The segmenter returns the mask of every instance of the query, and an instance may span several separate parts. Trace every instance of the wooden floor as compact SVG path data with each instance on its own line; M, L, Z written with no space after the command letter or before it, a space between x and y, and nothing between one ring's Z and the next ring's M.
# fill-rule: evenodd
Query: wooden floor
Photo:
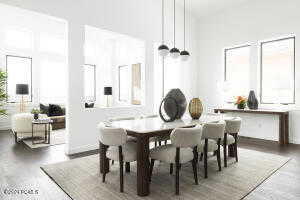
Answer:
M7 131L0 131L0 199L32 199L59 200L70 199L64 192L41 171L39 167L42 165L63 161L97 153L97 151L93 151L70 156L66 156L64 152L64 145L59 145L45 148L35 149L34 150L21 143L16 145L13 136ZM285 200L283 199L300 199L300 145L290 145L286 147L280 147L274 142L260 140L247 138L240 138L239 147L260 151L272 153L289 157L293 159L287 164L279 170L252 192L244 199L262 200L271 199ZM39 195L31 194L4 194L9 193L13 190L21 191L22 190L31 191Z

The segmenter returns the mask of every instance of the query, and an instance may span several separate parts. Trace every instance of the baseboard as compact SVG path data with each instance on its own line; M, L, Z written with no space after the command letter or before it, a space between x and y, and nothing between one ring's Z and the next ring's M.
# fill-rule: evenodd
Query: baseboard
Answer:
M76 153L81 153L89 151L98 149L99 148L98 144L89 144L91 145L86 145L74 148L69 148L67 154L67 155L78 154Z

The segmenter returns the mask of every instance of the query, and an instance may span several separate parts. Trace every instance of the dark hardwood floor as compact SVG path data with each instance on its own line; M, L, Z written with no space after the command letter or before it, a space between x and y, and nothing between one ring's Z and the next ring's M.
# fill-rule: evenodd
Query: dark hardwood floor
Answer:
M7 131L0 131L0 199L19 200L23 199L46 200L61 200L70 199L51 179L40 170L40 166L47 164L64 161L97 153L97 151L93 151L70 156L65 156L64 145L59 145L45 148L31 149L22 143L18 144L15 144L13 136ZM254 150L276 154L292 158L292 160L274 174L246 197L245 199L257 200L276 199L280 200L289 199L300 199L300 145L295 145L291 144L286 147L279 147L275 142L246 138L241 138L239 144L240 147ZM17 192L23 192L35 193L33 194L17 194Z

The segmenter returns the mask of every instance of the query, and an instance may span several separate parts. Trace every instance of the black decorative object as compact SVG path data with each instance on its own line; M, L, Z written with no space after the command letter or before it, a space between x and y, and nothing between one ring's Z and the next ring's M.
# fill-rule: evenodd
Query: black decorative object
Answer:
M252 90L251 90L248 97L247 105L249 109L253 109L254 110L258 109L258 101L255 95L255 92Z
M160 105L159 112L159 114L161 118L164 122L170 122L175 121L176 118L178 114L179 109L177 101L173 98L171 97L167 97L163 99ZM170 119L166 119L163 114L162 112L162 108L163 106L166 113L166 107L168 110L172 110L172 113L167 113L167 114L169 118Z
M29 89L28 84L16 84L16 94L19 95L28 95L29 93Z
M37 120L39 118L39 114L38 113L34 113L34 120Z
M180 119L182 117L186 110L187 104L186 99L184 95L181 90L177 88L178 89L173 89L168 92L166 96L166 98L170 97L174 99L175 99L176 102L178 107L178 111L176 117L176 119ZM174 112L175 107L167 104L164 104L164 108L166 113L169 117L173 117L172 116Z
M85 108L93 108L94 107L94 103L85 103Z

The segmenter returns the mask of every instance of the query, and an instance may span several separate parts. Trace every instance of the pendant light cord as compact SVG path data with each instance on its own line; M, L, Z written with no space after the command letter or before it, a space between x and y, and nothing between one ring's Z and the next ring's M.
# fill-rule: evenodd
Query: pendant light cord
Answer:
M175 36L176 37L175 33L176 29L175 24L175 17L176 13L175 0L174 1L174 49L176 45L175 41L176 42Z
M186 0L184 0L184 49L185 51L185 46L186 34L185 36L186 33L186 29L185 31L186 27Z
M164 0L162 0L162 44L164 44Z

